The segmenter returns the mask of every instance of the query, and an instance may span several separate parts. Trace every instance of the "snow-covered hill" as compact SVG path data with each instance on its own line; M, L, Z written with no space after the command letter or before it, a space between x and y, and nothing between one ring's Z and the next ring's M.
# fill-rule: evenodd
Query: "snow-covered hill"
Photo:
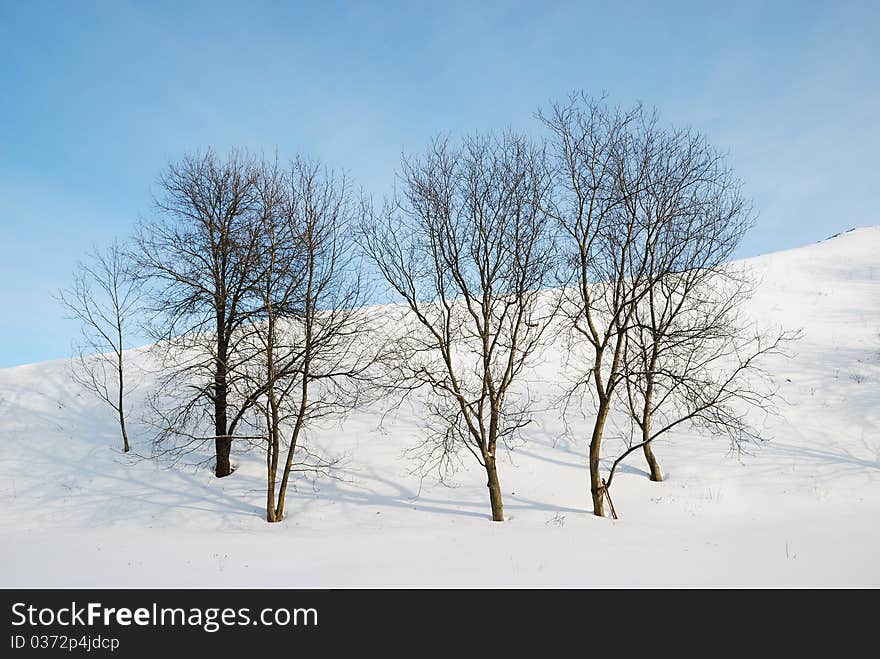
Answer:
M340 480L300 481L287 500L288 520L272 526L263 521L264 466L258 454L236 454L237 472L219 481L207 470L172 466L121 454L113 417L69 380L66 362L56 361L0 370L0 586L335 586L602 585L665 586L818 585L880 586L880 310L880 227L854 230L813 245L748 260L763 281L748 311L758 319L805 331L794 358L771 363L782 397L778 418L756 419L773 439L744 456L730 455L725 441L683 432L655 444L667 481L649 483L637 455L616 479L614 493L620 520L593 518L588 509L585 442L564 439L558 412L546 412L526 432L527 442L500 465L508 522L491 524L483 475L478 468L461 470L451 487L420 479L402 453L419 441L421 426L416 414L405 408L377 429L379 407L362 410L315 438L324 448L346 457ZM551 357L538 371L550 396L559 362ZM134 451L149 452L148 439L133 422Z

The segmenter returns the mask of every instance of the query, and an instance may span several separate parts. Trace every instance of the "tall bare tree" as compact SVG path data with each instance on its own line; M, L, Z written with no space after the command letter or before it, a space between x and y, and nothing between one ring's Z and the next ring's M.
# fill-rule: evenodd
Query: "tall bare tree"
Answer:
M236 424L230 422L230 376L236 372L236 337L252 315L247 299L253 284L258 242L259 170L252 158L234 151L224 160L209 150L206 154L188 156L170 165L159 180L155 220L141 223L136 240L136 254L141 275L151 282L152 305L156 321L153 326L163 360L163 394L165 402L175 401L171 409L156 406L154 424L160 428L160 440L172 442L172 450L188 450L210 440L214 443L216 477L223 477L231 474L230 452ZM212 433L205 434L200 423L207 418L213 425Z
M752 223L751 208L724 157L694 131L660 127L656 114L639 106L625 111L608 107L603 101L576 95L541 118L552 132L556 160L553 214L557 219L568 250L568 276L563 294L572 343L588 345L586 374L568 391L571 397L590 388L597 402L590 443L589 466L594 514L604 516L604 502L618 464L633 451L642 449L654 481L663 476L651 446L654 439L685 422L728 434L736 444L751 436L742 406L770 407L771 391L762 380L761 358L780 351L792 333L760 333L742 316L742 305L750 291L747 280L727 263ZM618 402L632 425L626 448L613 462L607 482L603 481L600 466L604 429Z
M568 402L590 391L597 401L589 443L590 492L595 515L604 516L604 497L600 461L605 427L613 407L615 391L624 378L620 367L624 358L625 337L637 304L647 289L649 243L655 239L655 229L640 211L637 193L645 184L652 150L657 147L651 139L656 120L639 106L627 111L606 107L604 101L573 94L566 103L554 105L549 112L538 114L551 133L551 170L554 184L547 211L557 222L563 279L560 308L570 340L570 360L580 363L582 373L568 392ZM634 135L643 135L646 139L634 139Z
M721 399L731 394L736 377L729 382L713 376L713 367L723 372L722 356L741 354L739 375L745 375L755 356L748 354L740 308L752 291L745 273L728 264L753 220L750 204L742 194L742 185L727 165L722 154L709 145L703 136L689 129L667 129L650 136L659 146L651 152L643 185L634 194L642 213L657 226L656 237L647 247L646 295L637 302L632 323L626 332L624 370L627 374L624 403L637 433L653 481L662 481L662 471L650 445L654 438L703 410L732 421L731 412ZM690 406L673 400L676 388L683 392L688 379L702 384L690 392ZM652 424L656 411L670 411L675 404L674 424ZM756 347L759 351L776 349L779 342L756 336Z
M142 291L138 278L133 275L125 249L116 241L105 250L94 250L86 261L78 264L71 288L59 292L58 297L70 317L81 322L81 338L76 347L73 376L78 383L112 408L117 416L125 453L131 450L126 426L125 405L126 381L126 362L125 358L126 340L141 311Z
M364 295L355 258L353 225L361 207L352 201L344 178L340 178L313 162L298 158L285 173L275 165L265 165L261 178L261 216L257 276L253 290L258 314L241 346L249 358L243 361L236 385L245 401L240 416L258 437L265 437L267 476L267 522L280 522L284 517L287 490L293 471L327 472L334 462L316 454L305 442L307 432L324 419L341 416L371 396L367 386L379 346L371 340L368 310L363 308Z
M531 402L526 391L514 387L538 348L553 313L540 291L549 280L553 264L553 252L542 207L547 184L542 152L523 138L508 133L502 137L472 137L456 147L438 138L422 158L403 162L401 195L363 227L363 245L377 267L410 312L395 335L396 357L392 362L392 378L411 391L424 388L431 422L422 455L422 468L439 468L441 477L455 466L459 449L466 449L485 470L493 521L504 520L502 492L497 466L497 450L530 421Z
M765 328L745 315L744 306L753 294L753 282L747 268L729 262L753 222L751 207L724 156L708 144L704 136L689 129L668 129L655 135L660 147L653 156L646 183L638 192L640 208L658 225L657 238L649 246L647 293L639 300L626 335L623 366L625 387L619 392L631 425L626 448L612 463L606 485L609 489L618 466L631 452L641 449L648 463L651 480L662 481L662 473L651 446L655 440L683 424L728 437L733 447L740 450L745 441L761 439L759 432L747 421L750 411L772 412L775 390L770 375L763 369L768 357L787 354L787 346L799 337L800 332Z

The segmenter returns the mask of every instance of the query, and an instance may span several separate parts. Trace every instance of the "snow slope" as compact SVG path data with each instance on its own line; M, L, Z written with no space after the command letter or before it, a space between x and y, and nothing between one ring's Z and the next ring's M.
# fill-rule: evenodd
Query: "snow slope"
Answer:
M334 453L345 454L344 480L300 481L288 499L288 520L271 526L263 521L264 466L258 454L236 454L238 469L230 478L215 480L208 469L174 467L121 454L112 416L70 382L63 360L0 370L0 586L742 586L880 586L880 329L880 226L852 231L813 245L747 261L763 281L748 311L760 320L805 330L794 358L771 363L783 398L779 418L756 419L773 439L743 456L730 455L725 441L683 431L654 445L667 479L662 483L649 483L637 454L617 477L613 492L621 520L595 518L588 512L585 442L564 439L558 412L545 412L527 431L526 440L500 467L508 522L491 524L483 473L468 462L451 487L417 477L402 452L420 439L419 415L405 408L377 429L379 407L358 411L341 426L328 428L315 439ZM553 395L559 359L550 357L538 370L546 396ZM147 439L135 423L131 429L136 451L148 452Z

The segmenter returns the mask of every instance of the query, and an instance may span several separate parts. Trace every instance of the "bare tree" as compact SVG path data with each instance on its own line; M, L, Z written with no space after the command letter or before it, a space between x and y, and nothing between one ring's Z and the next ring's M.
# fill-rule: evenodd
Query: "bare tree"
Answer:
M653 225L640 213L637 193L645 183L652 151L656 146L650 138L656 121L639 106L627 112L606 107L603 101L574 95L564 104L553 105L549 113L538 114L551 133L551 168L554 184L548 212L557 222L563 279L560 308L568 335L570 359L585 367L567 394L566 409L573 400L589 392L597 399L589 444L590 490L594 514L604 516L604 492L600 467L602 440L615 399L613 394L623 378L621 367L624 355L626 332L638 301L647 289L648 244L655 238ZM635 140L634 134L640 134L649 139Z
M716 388L711 367L722 369L724 356L740 354L744 375L750 362L739 309L752 292L746 275L727 264L753 221L750 205L742 193L742 185L718 153L695 131L669 129L652 136L660 145L652 154L644 184L635 194L642 212L658 226L657 237L648 247L647 294L637 303L631 327L627 330L625 351L626 391L624 402L634 425L653 481L662 481L662 473L650 443L673 425L651 425L656 411L676 407L675 425L701 410L710 410L732 422L730 409L721 401L731 392L734 379ZM673 403L676 388L683 392L688 378L693 382L701 381L701 386L692 390L688 406L681 399ZM759 350L770 349L760 335L754 337Z
M124 452L131 451L125 420L126 366L125 356L126 338L140 311L142 289L139 280L133 276L124 248L117 242L113 242L105 251L92 251L87 261L78 264L72 286L68 289L60 291L57 297L71 317L81 322L81 339L76 348L73 376L78 383L112 408L118 417Z
M260 245L254 295L258 315L241 344L249 359L243 360L236 386L245 401L239 416L265 441L267 472L267 522L280 522L284 517L286 493L293 471L328 472L334 462L316 454L305 443L306 433L324 419L340 417L371 395L366 388L378 346L370 341L369 313L363 306L364 295L353 250L354 222L360 211L350 198L345 180L304 159L296 159L286 173L273 164L264 167L260 185L261 199Z
M756 411L770 415L774 410L775 389L771 374L763 368L768 357L787 354L787 346L801 335L796 331L764 329L743 314L742 305L750 296L751 289L740 273L730 273L721 268L702 290L689 290L688 300L683 300L679 282L661 284L647 295L635 326L628 331L625 366L625 386L621 388L620 398L631 425L624 449L612 462L605 487L609 491L618 467L633 452L642 449L649 465L652 481L662 481L662 473L651 448L652 443L672 430L686 426L728 438L733 450L742 451L745 443L764 439L747 417Z
M421 452L423 470L436 467L442 476L454 468L459 450L465 448L485 470L493 521L504 521L502 491L497 468L497 447L510 441L530 420L531 403L527 391L515 389L516 383L538 348L553 313L540 291L548 282L554 260L542 206L547 184L542 152L522 137L507 134L500 138L476 137L464 140L460 147L453 147L445 140L436 140L421 159L403 162L402 194L363 227L363 245L381 273L410 311L394 340L397 351L391 366L392 379L409 391L424 389L430 418L429 434Z
M236 338L252 313L247 299L253 284L258 242L257 220L259 208L258 168L250 157L233 152L224 160L209 151L203 155L189 156L169 166L159 180L160 193L156 199L157 219L141 224L136 240L138 265L142 276L149 279L155 321L152 326L162 354L163 375L152 422L160 429L159 442L171 442L171 452L190 451L209 441L214 443L215 475L220 478L231 474L230 452L236 424L230 422L230 378L236 371ZM214 428L205 436L202 423L209 420Z
M663 479L650 443L685 422L728 435L736 445L755 435L744 417L748 406L769 410L772 393L760 364L763 357L780 352L793 333L761 333L743 317L742 305L752 291L746 276L727 263L753 221L750 204L742 195L742 187L720 154L698 132L660 127L656 114L639 106L624 112L580 95L557 107L544 120L553 133L557 168L554 213L569 246L569 287L563 289L573 341L588 344L590 356L587 374L569 390L570 397L592 385L598 402L590 445L590 475L594 514L604 515L604 501L619 463L635 450L642 449L654 481ZM606 423L619 401L631 426L625 451L614 460L606 483L600 472L601 443Z
M657 238L649 246L647 294L639 300L626 335L623 368L626 378L621 397L631 424L626 450L613 461L606 485L609 489L617 467L629 454L641 448L649 465L651 481L662 481L662 473L652 449L653 441L683 424L728 437L734 449L741 450L745 441L760 439L760 434L746 419L750 411L772 412L775 389L763 365L770 355L785 355L788 344L799 337L799 332L766 329L746 317L743 307L755 291L748 269L729 262L754 220L750 205L743 195L742 186L719 152L695 131L669 129L656 136L661 145L654 155L644 187L638 192L640 208L658 225Z

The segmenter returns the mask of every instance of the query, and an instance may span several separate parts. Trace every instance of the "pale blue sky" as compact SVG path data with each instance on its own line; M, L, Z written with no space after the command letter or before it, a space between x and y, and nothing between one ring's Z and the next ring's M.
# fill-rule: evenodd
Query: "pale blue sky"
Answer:
M77 259L91 246L128 233L137 217L150 213L151 186L166 162L210 145L221 152L234 145L287 156L302 152L344 169L369 192L380 197L390 186L401 152L419 150L435 132L463 133L506 127L537 132L534 110L577 89L608 94L612 101L625 104L640 100L657 107L667 121L695 126L729 154L761 216L742 248L744 256L802 245L851 227L878 224L876 156L880 151L880 2L399 2L31 2L0 0L0 367L65 356L76 330L49 295L67 282Z

